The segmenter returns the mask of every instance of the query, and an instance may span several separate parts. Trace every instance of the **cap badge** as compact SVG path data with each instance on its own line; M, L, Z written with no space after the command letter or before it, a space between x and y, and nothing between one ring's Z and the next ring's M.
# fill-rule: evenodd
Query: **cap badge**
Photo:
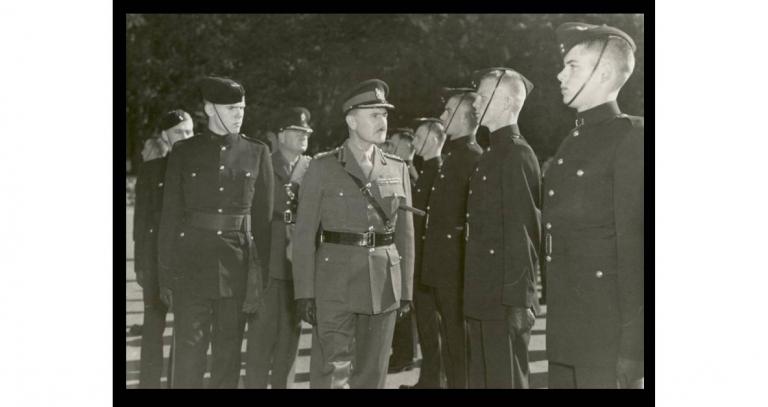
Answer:
M302 112L300 118L301 121L304 122L308 119L306 119L306 114Z
M588 27L584 26L578 26L574 27L574 28L580 31L584 31L588 29Z
M379 101L383 101L385 100L385 96L383 90L377 87L376 89L375 87L375 93L376 97Z

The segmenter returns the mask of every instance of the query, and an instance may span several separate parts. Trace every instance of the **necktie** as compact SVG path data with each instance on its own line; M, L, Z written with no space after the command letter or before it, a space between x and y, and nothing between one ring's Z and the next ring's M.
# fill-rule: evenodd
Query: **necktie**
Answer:
M373 165L370 159L367 154L363 154L362 158L359 163L360 166L366 179L370 179L370 177L373 167Z

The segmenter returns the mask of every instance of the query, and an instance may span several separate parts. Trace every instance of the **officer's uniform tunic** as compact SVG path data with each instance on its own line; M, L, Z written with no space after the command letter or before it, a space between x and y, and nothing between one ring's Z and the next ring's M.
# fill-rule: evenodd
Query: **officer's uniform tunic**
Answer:
M643 277L643 177L644 161L643 138L644 130L643 119L621 114L615 102L610 102L578 114L576 126L562 142L547 173L544 190L543 229L545 233L543 248L548 281L547 350L548 359L555 372L550 378L550 387L616 387L615 367L619 356L637 360L643 360ZM572 376L559 381L558 365L570 366Z
M163 336L168 308L160 299L159 292L157 247L163 198L164 182L167 158L163 157L141 163L136 184L136 202L134 216L133 238L135 242L135 269L144 273L142 290L144 306L144 317L142 329L139 384L139 388L160 388L163 360Z
M463 288L464 251L465 247L464 231L466 222L467 201L470 178L482 154L482 150L475 141L474 134L448 142L446 158L432 187L429 199L429 220L426 226L426 235L421 283L433 287L442 323L442 356L445 364L449 388L466 388L466 343L462 302Z
M490 134L490 145L480 160L470 181L467 208L468 225L464 280L464 311L468 323L470 346L469 384L471 388L524 388L528 386L528 357L527 350L530 334L509 336L505 317L506 307L539 308L535 285L535 273L538 266L537 256L540 240L540 169L534 152L520 134L516 125L502 127Z
M170 156L166 176L160 243L161 287L172 287L175 314L176 372L173 381L174 387L202 387L211 325L213 329L212 345L213 363L209 387L237 387L240 368L240 351L245 320L242 308L247 289L256 297L262 288L261 271L269 266L269 237L274 181L271 160L266 145L242 135L232 134L221 136L208 130L189 139L176 143Z
M295 221L296 211L294 200L298 198L299 188L312 157L301 155L292 166L277 149L271 156L275 175L274 195L275 199L273 215L271 223L271 249L269 275L264 278L269 281L264 294L264 303L255 316L249 318L247 345L246 388L266 388L269 382L273 388L285 388L297 353L300 334L300 322L297 318L296 312L291 264L286 255L286 251L289 241L287 230ZM285 210L291 211L291 216L286 221ZM293 198L287 193L289 188ZM268 380L271 368L271 380Z
M412 213L397 210L400 204L411 204L410 183L407 168L403 161L374 147L372 173L368 179L356 161L347 142L340 148L312 160L301 187L293 255L293 267L295 299L314 298L317 306L317 332L320 343L313 342L313 347L320 345L324 363L324 376L322 382L311 383L312 387L380 388L384 386L397 308L400 300L412 300L414 252ZM350 175L371 184L371 192L395 226L394 243L375 247L366 247L322 242L315 244L318 231L361 233L371 231L382 234L387 231L383 220L364 197Z

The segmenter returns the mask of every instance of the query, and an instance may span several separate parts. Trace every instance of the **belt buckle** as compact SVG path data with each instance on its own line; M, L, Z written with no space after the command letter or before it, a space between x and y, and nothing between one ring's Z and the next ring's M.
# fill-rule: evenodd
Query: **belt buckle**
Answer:
M284 223L289 224L293 223L294 221L294 219L292 211L290 209L286 209L283 214L283 217Z
M373 248L375 247L375 232L373 231L363 232L365 243L364 247Z

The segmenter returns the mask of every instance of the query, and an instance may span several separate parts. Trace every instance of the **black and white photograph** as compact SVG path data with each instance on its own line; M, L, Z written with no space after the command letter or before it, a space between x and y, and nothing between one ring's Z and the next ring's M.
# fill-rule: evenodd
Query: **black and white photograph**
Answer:
M645 123L645 14L607 14L125 14L125 180L126 184L125 329L125 388L130 389L641 389L645 388L645 279L649 265L644 249Z

